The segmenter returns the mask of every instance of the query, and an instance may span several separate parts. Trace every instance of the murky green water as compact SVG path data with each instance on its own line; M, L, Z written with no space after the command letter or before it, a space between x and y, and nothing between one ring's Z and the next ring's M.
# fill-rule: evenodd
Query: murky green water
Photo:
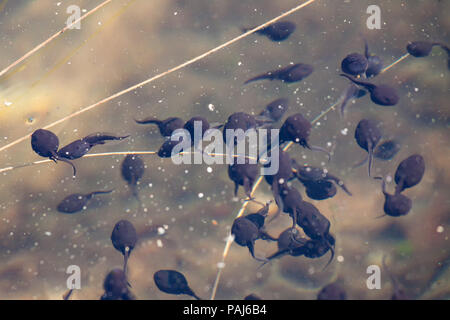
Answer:
M253 292L265 299L314 299L323 285L338 279L351 299L389 299L394 289L382 267L381 290L368 290L366 284L368 265L380 265L384 254L391 272L412 297L427 299L448 299L450 295L448 266L449 206L449 75L446 53L436 48L428 58L407 58L376 78L374 82L394 85L401 98L396 107L378 107L366 96L350 106L345 120L334 110L317 122L311 134L311 143L333 151L333 161L328 164L324 155L295 146L290 149L290 155L299 162L326 167L345 181L353 197L339 191L334 198L322 201L308 200L300 184L295 183L307 201L314 203L331 222L331 232L336 236L336 258L325 271L321 271L329 259L328 255L318 259L284 257L258 269L259 263L251 258L246 248L232 244L216 294L216 299L240 299ZM120 219L129 219L139 232L139 242L129 261L129 280L138 299L183 299L187 296L170 296L158 291L153 281L153 273L160 269L175 269L184 273L198 296L209 299L229 230L245 196L241 190L237 199L225 165L175 165L169 160L145 154L146 171L139 185L142 209L119 174L122 155L78 159L74 161L79 173L73 180L70 167L63 163L46 163L3 172L0 179L0 299L59 299L66 290L67 266L76 264L81 270L81 289L74 292L73 299L98 299L102 293L103 278L111 269L122 265L122 255L113 248L110 237L113 226ZM363 52L366 38L371 52L381 56L386 66L403 55L408 41L429 39L450 43L449 1L380 1L382 29L368 30L366 8L374 1L317 1L285 19L296 22L297 28L288 40L278 43L257 35L252 35L200 61L53 127L63 145L97 131L132 135L129 139L95 147L91 152L156 151L164 140L154 127L137 125L133 118L178 116L186 120L200 114L212 122L224 122L232 112L242 111L257 114L271 101L280 97L290 98L290 114L297 112L312 120L336 101L349 82L339 76L341 60L350 52ZM0 78L0 148L33 131L196 56L239 35L240 28L261 24L302 2L298 1L229 1L183 0L130 1L116 0L81 22L81 29L68 31ZM404 192L414 201L412 211L405 217L374 219L383 213L383 197L379 182L368 178L366 167L351 169L366 153L356 145L353 137L356 124L364 117L382 121L384 137L398 139L402 145L400 153L390 162L374 161L376 175L392 175L401 160L414 153L423 154L426 165L425 176L419 185ZM4 1L0 2L0 70L63 27L68 17L66 7L75 4L88 11L102 1ZM257 74L296 62L313 64L315 72L303 81L290 84L266 81L242 86L244 81ZM114 189L112 194L95 198L84 212L65 216L55 210L57 205L67 194L99 190ZM42 160L30 148L30 139L26 140L0 152L0 168ZM266 228L275 237L292 223L284 214ZM276 244L257 240L257 255L266 256L276 251ZM272 198L269 187L264 181L254 196L264 203ZM154 226L164 226L164 235L155 235ZM247 213L259 209L259 205L251 204Z

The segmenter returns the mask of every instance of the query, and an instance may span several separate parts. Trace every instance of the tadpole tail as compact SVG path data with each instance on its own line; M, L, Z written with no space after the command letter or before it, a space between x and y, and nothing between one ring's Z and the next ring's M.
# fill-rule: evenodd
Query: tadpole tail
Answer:
M368 159L368 154L363 160L353 166L352 165L352 169L355 169L362 166L366 163Z
M291 234L291 240L296 243L303 246L306 242L304 238L299 238L297 237L293 234ZM301 248L297 248L297 250L299 249Z
M335 176L330 174L327 174L327 177L332 180L345 192L350 196L352 196L352 194L349 190L345 185L343 181Z
M114 191L114 189L110 189L112 190L102 191L96 191L89 193L92 195L102 194L106 194L110 193Z
M264 231L260 231L260 235L262 240L274 241L274 242L278 241L278 239L271 236L271 235Z
M399 194L404 190L403 186L404 182L402 178L396 186L395 191L395 195Z
M273 80L275 78L274 73L265 73L258 75L252 78L251 78L244 82L244 85L249 83L252 82L266 79Z
M129 255L129 251L125 251L124 258L124 262L123 271L126 276L127 266Z
M369 160L368 167L368 176L371 177L371 170L373 158L373 150L374 146L372 146L372 144L369 140L368 147L368 162Z
M246 196L251 200L255 201L251 194L252 192L252 187L253 187L251 183L250 182L249 178L245 177L244 176L244 181L243 185Z
M341 74L339 75L345 77L354 83L360 86L362 86L367 89L374 89L375 87L376 86L370 83L357 80L353 78L346 74Z
M366 58L369 58L369 56L368 43L366 39L364 39L365 46L365 50L364 53Z
M130 184L131 191L133 196L137 201L139 205L139 207L142 207L142 203L140 197L139 198L139 193L137 187L138 186L134 183L132 184Z
M358 91L359 90L356 85L352 83L350 86L344 93L341 97L342 101L340 108L340 114L342 118L345 116L345 110L347 106L351 99L357 97ZM342 97L343 95L343 99Z
M199 297L198 297L190 287L187 288L185 293L190 296L191 296L197 300L203 300Z
M71 166L72 166L73 170L73 177L77 176L76 175L77 170L76 169L75 165L70 161L66 159L62 158L58 156L59 157L54 158L59 161L61 161L67 163Z
M322 270L322 272L328 267L334 258L335 253L334 250L333 245L332 247L327 239L326 241L327 245L328 245L331 252L331 256L329 261L328 262Z
M239 186L239 185L236 181L235 183L234 196L237 197Z
M275 121L268 116L264 115L264 110L262 113L256 116L255 117L256 122L258 127L261 127L265 125L269 125L274 123L277 121Z
M83 140L89 143L91 148L92 147L101 144L105 144L105 141L110 140L122 140L127 138L131 135L120 136L116 136L112 134L104 133L98 132L100 133L95 133L90 135L83 138Z
M73 293L73 289L71 289L63 295L63 300L69 300L72 293Z
M159 125L163 122L162 121L154 117L147 117L146 119L140 120L134 119L136 123L141 124L154 124Z
M346 184L341 183L343 184L339 184L338 182L339 187L346 193L350 196L352 196L352 194L345 185Z
M267 260L265 257L264 259L256 257L254 253L254 246L253 242L249 242L247 245L248 248L250 253L254 259L260 262L266 262Z
M268 263L272 260L284 255L288 253L289 249L282 249L284 250L279 250L265 259L267 260L261 264L258 268L258 270Z
M331 159L331 153L327 150L324 148L317 146L312 146L308 145L307 148L313 151L318 151L326 153L328 157L328 160L330 163Z
M257 211L257 213L265 217L267 217L269 210L270 205L272 202L272 200L270 200L264 204L264 203L254 200L254 202L259 204L263 206L260 210Z

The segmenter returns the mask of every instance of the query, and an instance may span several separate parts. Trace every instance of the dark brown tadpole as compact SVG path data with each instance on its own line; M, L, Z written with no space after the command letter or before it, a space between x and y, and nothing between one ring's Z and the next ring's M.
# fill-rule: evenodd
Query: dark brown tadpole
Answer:
M340 187L350 196L352 195L345 185L343 181L339 178L329 173L325 169L305 165L303 166L296 166L296 175L299 181L305 186L307 195L312 199L317 200L322 200L333 197L337 191L335 185L336 184ZM335 184L331 183L334 182Z
M299 236L299 231L292 228L288 228L282 232L279 236L277 240L278 250L267 258L267 261L260 266L261 267L274 259L280 258L286 255L295 256L300 256L305 253L300 249L307 243L308 239Z
M327 234L326 237L321 238L317 239L312 239L307 241L304 246L298 248L293 250L294 252L297 251L301 252L304 256L308 258L313 259L319 258L323 256L329 251L331 251L331 256L329 260L322 270L324 270L329 266L332 261L334 257L334 251L335 239L331 234Z
M90 143L83 139L79 139L59 149L57 153L59 157L71 160L77 159L82 157L89 152L92 147Z
M97 132L87 136L82 139L83 140L87 142L92 146L90 147L96 146L94 145L105 144L107 140L108 141L121 140L128 138L130 135L122 136L118 136L108 133L101 132Z
M366 57L365 56L358 53L351 53L344 58L341 63L341 68L343 72L354 76L357 76L362 74L365 73L368 67L368 61Z
M115 249L121 252L124 256L124 265L123 270L126 275L127 265L128 259L137 242L137 235L136 230L132 223L127 220L121 220L116 223L112 232L111 236L111 240L113 245Z
M429 55L431 53L433 46L437 45L438 44L433 42L427 41L412 41L414 42L409 42L406 47L408 53L415 57L425 57Z
M369 78L374 77L380 73L383 69L383 62L381 58L375 55L369 53L368 44L366 40L364 40L365 42L365 56L368 62L368 66L365 72L366 78Z
M202 139L205 133L210 127L210 125L207 119L203 117L199 116L195 116L188 120L184 125L184 129L186 129L189 133L193 142L194 138L194 126L195 126L196 121L198 126L199 124L201 131L201 135L200 139Z
M116 136L111 134L98 132L87 136L81 139L76 140L58 150L58 156L65 159L72 160L77 159L82 157L89 152L91 148L97 145L102 144L109 140L122 140L130 136Z
M336 186L332 183L329 181L322 179L324 180L310 181L306 180L308 181L303 182L304 187L305 185L306 190L305 190L307 195L310 199L317 200L323 200L334 197L336 195L337 191Z
M406 48L408 53L417 58L429 56L434 46L438 46L442 48L447 54L448 60L448 69L450 69L450 48L446 45L445 44L440 42L424 41L413 41L408 43Z
M312 127L311 123L300 113L296 113L296 114L289 116L285 121L280 129L279 138L279 142L280 144L291 141L299 144L303 147L315 151L320 151L326 153L330 161L331 159L331 154L325 149L321 147L315 146L310 145L308 141Z
M255 32L258 34L263 35L270 39L270 40L279 42L285 40L295 31L296 27L295 23L288 21L279 21L257 31ZM251 28L242 28L242 32L246 32L255 28L255 27Z
M380 125L373 120L366 119L362 119L358 124L355 131L355 138L357 143L360 147L368 152L368 157L361 163L356 166L364 164L369 159L368 170L368 174L371 178L371 169L373 157L374 150L378 144L381 139L382 135L381 131L378 126Z
M130 154L126 156L121 165L121 173L123 178L131 188L133 194L140 203L137 187L138 182L142 177L145 171L145 165L142 159L137 155Z
M351 83L349 87L346 90L341 97L342 101L340 106L341 116L345 116L345 110L349 102L353 99L357 99L362 97L366 95L367 91L358 88L355 84Z
M297 210L297 223L303 230L306 235L312 239L312 240L305 244L305 257L314 258L322 256L329 250L331 250L331 257L325 268L330 264L334 257L334 238L329 234L330 222L313 204L303 201Z
M374 157L381 160L386 161L393 159L398 152L400 151L401 147L400 143L396 140L394 139L392 140L387 140L379 144L374 151Z
M267 260L256 257L254 253L254 245L256 240L261 239L266 240L277 241L263 230L263 227L265 216L257 217L248 215L251 217L246 216L235 219L232 226L231 230L231 234L234 236L234 240L238 245L243 246L248 248L251 255L255 260L264 262ZM264 207L262 211L266 210Z
M245 299L242 300L263 300L262 298L257 295L253 293L250 294L243 298Z
M282 211L289 214L293 220L292 230L294 229L297 223L297 210L299 209L302 202L302 198L301 195L295 187L289 187L286 183L280 186L279 192L281 199L282 207Z
M76 168L71 162L66 159L60 157L57 152L59 147L59 140L57 136L52 132L48 130L42 129L38 129L34 131L31 137L31 144L32 148L36 153L42 157L48 158L56 163L57 160L65 162L72 166L73 170L73 176L76 177Z
M223 141L227 144L231 144L231 139L233 139L235 145L242 141L245 137L245 132L248 130L252 130L257 128L260 123L254 116L244 112L237 112L230 115L227 120L223 127ZM242 130L241 134L238 133Z
M135 122L139 124L156 124L158 127L161 135L165 137L170 137L175 130L183 128L185 122L181 119L176 117L170 117L164 120L160 120L154 117L149 117L142 120L136 120L135 118Z
M121 269L114 269L109 272L105 278L103 285L105 291L103 295L101 296L100 300L135 300L134 295L130 292L129 288L129 284L125 272Z
M299 205L297 209L297 224L302 228L306 235L312 239L320 239L325 238L328 233L329 235L330 224L329 220L312 204L303 200Z
M109 190L107 191L96 191L86 194L75 193L70 195L65 198L58 204L57 209L59 212L64 213L71 214L79 212L84 209L89 201L94 195L111 193L114 190Z
M340 285L335 282L327 285L322 288L318 294L317 299L318 300L346 300L347 296L345 291Z
M229 177L235 184L235 188L234 195L237 196L239 186L243 186L246 194L248 198L251 198L251 193L253 186L259 175L259 167L257 163L250 163L250 159L246 158L244 164L235 163L228 166L228 173Z
M288 109L289 107L289 100L285 98L281 98L273 101L269 103L266 107L260 114L260 116L266 117L274 122L276 122L280 120Z
M299 63L285 67L275 70L269 71L254 77L246 81L244 84L247 84L254 81L262 80L266 79L271 80L280 80L284 82L291 83L303 80L311 74L314 70L312 66L307 64Z
M166 140L161 146L157 153L160 158L168 158L172 157L173 150L180 142L181 141Z
M397 194L408 188L410 188L418 184L422 180L425 170L425 163L424 158L418 154L414 154L400 162L395 173L395 181L397 185L395 193Z
M198 300L201 300L193 291L189 286L187 281L184 275L178 271L172 270L160 270L154 273L154 281L159 290L166 293L176 295L185 294L193 297Z
M193 117L184 124L184 129L188 131L190 135L191 141L191 145L195 147L196 149L200 150L200 142L205 138L205 134L210 128L210 124L206 118L200 116L197 116ZM195 137L196 129L195 131L195 126L199 127L198 128L197 131L199 135L198 137ZM218 127L214 127L215 129L220 127L219 125Z
M402 216L408 214L412 207L412 200L406 196L400 193L396 193L393 195L389 194L386 190L385 180L383 178L382 183L382 191L385 197L385 202L383 207L385 214L389 216L396 217Z
M268 214L271 201L270 201L265 204L264 204L262 208L255 213L251 213L245 216L244 217L254 223L257 227L260 233L259 236L260 239L271 241L276 241L278 240L274 238L265 232L264 228L265 220Z
M351 81L355 84L363 87L369 91L371 99L374 103L383 106L393 106L397 104L399 100L399 96L397 95L396 91L393 87L386 85L381 84L377 85L359 80L357 80L345 74L339 74L344 77L345 77Z
M250 253L254 259L260 261L260 258L255 257L254 252L254 242L258 239L259 235L259 230L256 224L250 220L243 217L235 219L232 226L231 233L234 237L234 240L238 245L248 247Z

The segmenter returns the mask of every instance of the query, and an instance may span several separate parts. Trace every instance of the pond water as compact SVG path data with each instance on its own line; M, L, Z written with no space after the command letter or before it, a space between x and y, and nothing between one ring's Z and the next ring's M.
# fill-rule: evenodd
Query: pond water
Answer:
M446 52L435 46L427 58L406 57L369 82L393 86L400 99L394 107L375 105L367 95L349 103L344 118L337 107L329 109L349 86L349 81L340 75L342 58L353 52L363 53L366 39L371 53L378 55L386 67L405 55L408 41L425 40L450 44L450 1L381 1L381 30L367 28L368 8L374 1L343 1L317 0L283 19L294 22L297 29L285 40L277 42L257 33L250 35L194 63L50 127L58 137L61 147L95 132L106 132L129 138L94 146L90 153L157 151L164 141L156 126L136 124L134 119L179 117L185 121L200 114L211 123L224 123L231 114L239 111L257 115L274 99L287 98L290 106L283 119L275 125L279 128L287 116L297 113L314 122L309 142L333 152L331 163L324 154L293 145L288 152L298 163L324 167L344 181L352 196L339 189L333 198L317 201L308 198L301 183L293 181L305 200L314 204L331 222L330 231L336 239L334 260L323 270L331 255L315 259L285 256L261 267L245 247L232 243L222 266L223 253L231 226L246 198L242 189L235 198L233 182L229 179L226 165L210 164L175 165L170 158L163 159L154 154L141 154L146 169L137 186L140 203L120 174L124 153L74 159L78 172L75 180L68 164L49 162L0 171L0 299L61 299L66 290L67 268L75 264L81 271L81 290L75 290L71 299L99 299L103 292L103 280L110 270L123 264L123 255L114 249L110 237L115 223L122 219L130 220L137 230L138 240L128 262L128 278L137 299L191 299L159 292L152 274L164 268L182 272L197 295L209 300L220 266L222 270L214 299L241 299L252 292L265 299L315 299L322 286L337 281L351 299L390 299L395 289L389 273L412 299L450 299L449 251L450 205L448 195L450 181L449 114L449 74ZM67 31L0 77L0 169L43 160L31 148L30 138L9 146L12 142L88 106L195 57L240 35L243 28L258 26L303 2L290 0L213 1L209 0L119 0L110 2L79 23L81 28ZM83 15L103 1L4 1L0 1L0 70L64 27L69 5L77 5ZM382 216L384 199L380 181L367 177L367 166L352 168L368 154L355 143L354 130L363 117L382 123L383 140L396 139L402 148L391 161L373 160L372 176L393 176L400 161L417 152L424 157L426 169L421 183L403 192L413 201L410 213L400 217ZM252 76L297 63L313 65L312 75L293 83L268 80L242 84ZM57 205L69 194L113 189L112 193L95 196L79 214L58 213ZM283 213L266 227L267 232L276 237L293 222ZM380 266L382 288L369 290L366 283L368 266ZM258 257L268 256L277 250L276 243L257 240L254 248ZM260 203L274 199L269 186L264 180L253 195ZM244 214L258 211L262 206L251 201ZM386 186L392 194L396 185L391 180ZM275 214L276 206L272 203L269 214Z

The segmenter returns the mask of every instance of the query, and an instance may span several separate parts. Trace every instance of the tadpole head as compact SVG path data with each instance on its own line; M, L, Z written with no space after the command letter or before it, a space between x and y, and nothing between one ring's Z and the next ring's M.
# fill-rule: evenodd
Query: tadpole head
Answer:
M111 236L111 240L113 245L115 249L121 252L124 256L129 255L134 248L136 244L137 240L137 233L135 228L132 223L127 220L121 220L116 223L112 232Z
M39 155L47 158L56 157L56 154L59 147L59 140L57 136L52 132L48 130L42 129L38 129L34 131L31 137L31 145L33 150Z

